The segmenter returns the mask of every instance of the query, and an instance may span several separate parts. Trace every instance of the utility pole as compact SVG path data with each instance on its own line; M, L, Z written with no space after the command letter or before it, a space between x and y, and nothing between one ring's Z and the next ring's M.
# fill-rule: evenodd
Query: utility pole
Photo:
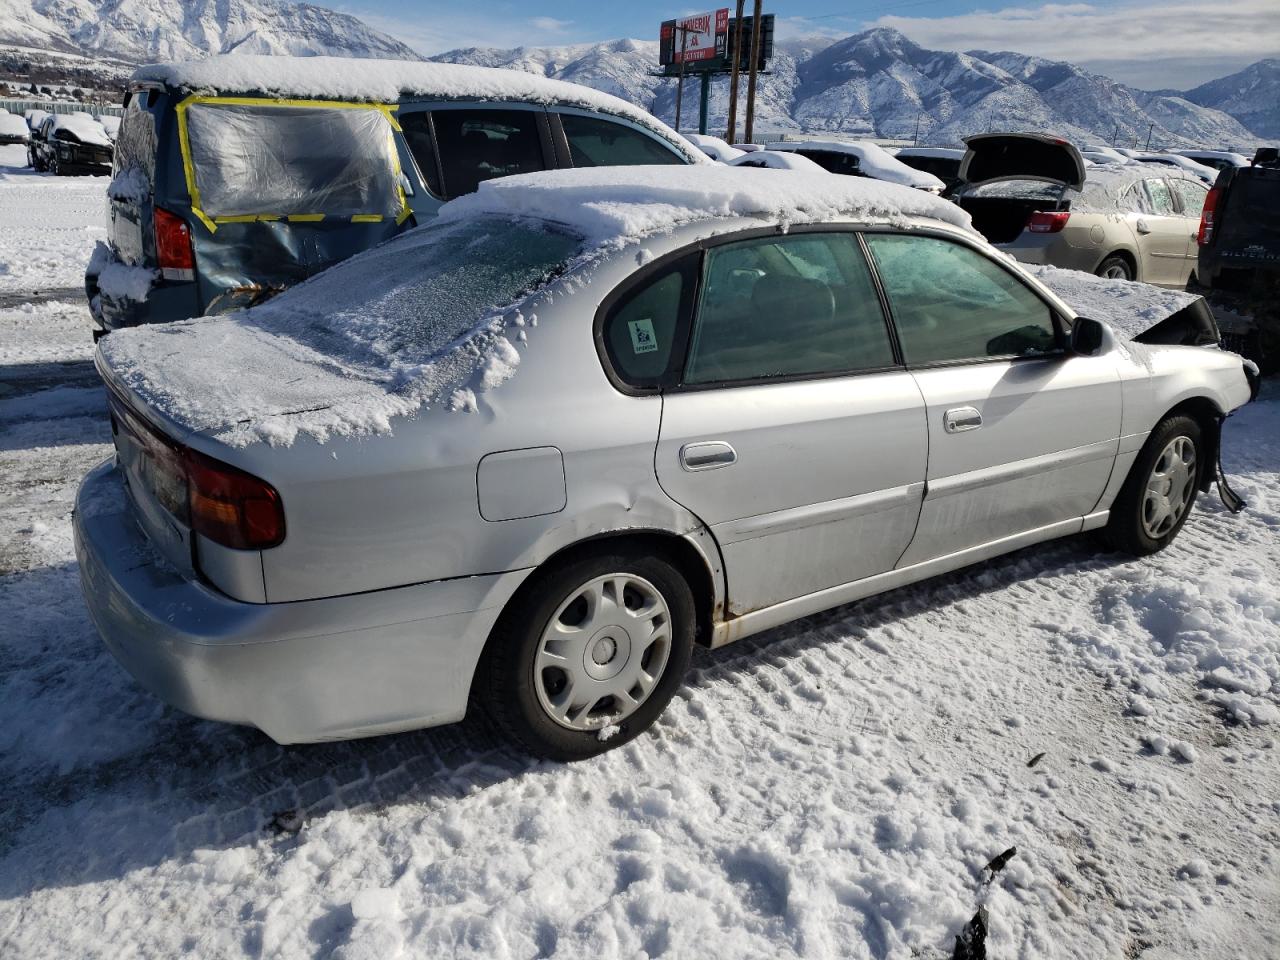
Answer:
M919 140L920 122L922 114L922 110L918 110L913 141L915 146L919 146Z
M1111 141L1111 145L1114 147L1118 143L1119 133L1119 124L1117 122Z
M747 143L753 142L754 130L754 112L756 95L757 77L762 29L762 0L754 0L753 18L748 80L748 95L744 136Z
M743 37L743 25L745 0L737 0L736 9L736 16L735 37L733 45L733 60L731 68L731 74L726 141L731 145L735 142L737 125L737 112L739 89L740 62Z
M1154 121L1149 126L1149 130L1145 149L1149 151L1151 144L1151 140L1154 127Z
M678 25L674 28L680 32L681 37L680 52L680 64L677 87L677 99L675 115L675 128L678 133L680 131L685 71L685 60L687 36L687 28Z

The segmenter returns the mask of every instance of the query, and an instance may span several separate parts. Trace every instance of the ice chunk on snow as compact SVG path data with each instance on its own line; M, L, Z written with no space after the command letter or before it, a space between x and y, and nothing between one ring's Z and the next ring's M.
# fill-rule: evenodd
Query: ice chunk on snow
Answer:
M386 888L364 889L356 894L351 903L352 914L358 921L377 918L397 918L401 913L398 896L394 889Z

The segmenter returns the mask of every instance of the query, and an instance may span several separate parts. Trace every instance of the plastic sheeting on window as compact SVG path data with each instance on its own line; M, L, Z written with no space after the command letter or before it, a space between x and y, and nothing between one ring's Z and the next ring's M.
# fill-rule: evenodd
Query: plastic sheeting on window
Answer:
M181 105L182 145L193 209L210 228L217 222L263 219L321 220L329 217L362 220L397 219L407 208L389 108L381 105L364 105L193 98Z

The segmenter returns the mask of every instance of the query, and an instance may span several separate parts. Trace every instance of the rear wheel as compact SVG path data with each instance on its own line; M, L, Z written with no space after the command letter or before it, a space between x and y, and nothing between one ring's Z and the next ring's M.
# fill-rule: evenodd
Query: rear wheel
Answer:
M1125 257L1118 255L1111 255L1104 259L1097 269L1096 275L1107 279L1126 280L1134 280L1134 269Z
M1176 536L1190 514L1202 469L1202 429L1197 421L1184 414L1165 418L1155 429L1144 446L1111 510L1106 535L1111 546L1118 550L1140 556L1149 555L1164 549Z
M564 762L587 758L627 742L652 725L678 688L691 657L696 612L690 587L676 569L662 557L606 552L573 561L542 574L517 597L499 620L482 668L480 693L490 715L505 734L535 754Z

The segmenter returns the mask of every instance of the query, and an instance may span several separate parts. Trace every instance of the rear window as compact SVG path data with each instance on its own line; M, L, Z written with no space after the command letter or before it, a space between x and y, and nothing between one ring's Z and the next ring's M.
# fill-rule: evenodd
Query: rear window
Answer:
M481 218L464 222L421 227L392 242L366 252L320 274L250 312L256 324L311 345L324 354L380 366L424 363L438 356L477 325L556 277L583 246L580 238L540 222Z
M282 106L269 103L198 101L178 109L186 133L184 151L193 204L211 220L298 217L342 217L376 219L397 216L404 206L399 163L392 127L383 107L373 106Z

